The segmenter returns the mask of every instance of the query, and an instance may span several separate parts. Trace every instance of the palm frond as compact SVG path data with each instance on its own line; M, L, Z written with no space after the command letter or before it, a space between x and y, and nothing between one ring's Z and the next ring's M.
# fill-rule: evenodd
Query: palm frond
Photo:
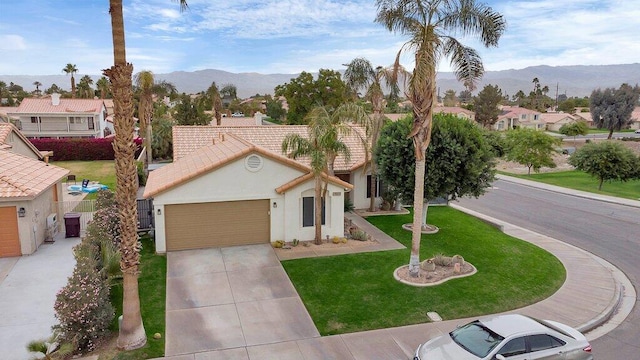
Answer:
M444 52L448 55L451 61L451 65L458 80L463 82L468 89L471 90L475 89L475 85L484 73L484 69L482 61L477 51L462 44L452 37L447 37L445 43Z

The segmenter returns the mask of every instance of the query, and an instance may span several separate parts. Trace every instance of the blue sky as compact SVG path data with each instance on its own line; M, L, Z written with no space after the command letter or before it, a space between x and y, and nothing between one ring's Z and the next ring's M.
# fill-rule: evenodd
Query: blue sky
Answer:
M356 57L365 57L375 65L389 65L406 39L393 34L374 22L376 11L375 0L194 0L188 1L191 9L180 14L178 3L170 0L124 0L127 59L134 64L134 71L150 70L156 73L217 69L232 72L282 73L315 72L322 68L339 69ZM538 65L592 65L634 63L640 61L640 8L635 1L549 0L501 1L486 2L505 16L508 26L498 48L486 49L472 42L464 42L479 50L487 70L517 69ZM80 74L98 75L113 62L108 0L0 0L0 75L49 75L62 74L62 68L68 63L76 64ZM411 56L402 57L404 64L411 69ZM439 71L449 71L448 62L440 65Z

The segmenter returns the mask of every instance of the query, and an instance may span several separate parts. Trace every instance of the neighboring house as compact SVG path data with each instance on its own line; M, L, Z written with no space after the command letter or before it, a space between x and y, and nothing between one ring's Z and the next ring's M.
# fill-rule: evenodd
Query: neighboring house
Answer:
M541 116L542 121L546 124L546 130L558 132L563 125L570 124L576 122L576 118L570 114L566 113L542 113Z
M272 126L246 126L242 127L206 126L173 126L173 151L174 161L178 161L183 157L211 143L213 139L219 138L220 134L231 133L239 137L271 152L282 156L281 146L284 138L289 134L294 133L304 137L308 137L308 127L304 125L276 125ZM370 166L365 166L370 160L361 139L364 135L364 128L355 127L357 134L354 132L343 140L350 150L351 155L349 161L339 155L334 164L334 172L338 178L353 185L354 189L349 194L349 198L356 209L369 208L371 191L370 186ZM377 205L381 205L381 185L379 182L374 192L376 198ZM297 161L308 167L309 161L305 157L295 161Z
M52 155L51 152L42 152L37 149L13 124L0 122L0 149L9 151L29 157L36 160L43 160L47 157Z
M21 154L0 146L0 257L8 257L32 254L48 238L52 238L60 227L60 214L56 213L55 202L62 198L63 180L70 171Z
M541 113L537 111L519 107L503 106L501 110L502 111L493 127L494 130L505 131L509 129L522 128L530 128L538 130L545 130L545 124L541 119Z
M433 114L443 113L446 114L451 114L461 118L466 119L472 122L476 121L475 120L475 113L467 109L460 107L451 107L437 106L433 108Z
M635 130L636 129L640 129L640 107L636 107L632 113L631 117L632 119L632 121L630 125L630 128Z
M588 112L579 112L579 109L574 115L575 119L577 120L586 122L589 128L594 129L596 128L596 125L594 121L591 113L587 111Z
M154 204L156 251L160 253L176 250L275 242L277 240L311 240L314 236L314 176L309 166L242 138L230 128L220 132L220 127L190 126L178 126L178 131L174 130L174 141L177 135L179 144L174 162L151 172L147 181L144 194L144 198L153 198ZM324 180L329 184L324 205L322 236L344 236L344 196L353 186L335 177L325 176ZM207 136L195 136L204 132ZM275 144L278 138L270 138ZM186 146L187 140L193 140Z
M256 112L253 117L233 117L221 116L221 126L262 126L265 115L259 112ZM211 126L217 126L217 122L214 117L210 123ZM204 113L213 116L213 111L208 110Z
M113 133L113 126L106 121L107 111L103 100L97 99L61 99L59 94L52 94L50 98L25 98L14 112L9 112L9 116L18 118L17 126L27 138L68 138L72 137L99 138L105 137L105 129L108 133Z

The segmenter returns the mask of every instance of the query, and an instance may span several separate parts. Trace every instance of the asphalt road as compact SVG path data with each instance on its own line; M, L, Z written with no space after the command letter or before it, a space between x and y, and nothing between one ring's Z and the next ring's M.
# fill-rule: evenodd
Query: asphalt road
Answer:
M498 179L494 184L494 188L478 199L460 199L459 204L468 208L574 245L600 256L615 265L625 273L634 285L636 291L640 290L640 208L636 208L566 195L512 183ZM640 359L640 307L637 302L632 312L623 324L604 336L592 341L594 358L599 360L618 359Z

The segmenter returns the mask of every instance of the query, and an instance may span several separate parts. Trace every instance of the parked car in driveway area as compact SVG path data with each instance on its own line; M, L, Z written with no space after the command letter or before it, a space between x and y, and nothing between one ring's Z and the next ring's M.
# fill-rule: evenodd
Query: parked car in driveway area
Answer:
M536 359L555 360L593 360L590 344L580 332L566 325L553 321L541 320L518 314L510 314L483 318L461 326L449 333L432 339L419 346L413 360L532 360Z

